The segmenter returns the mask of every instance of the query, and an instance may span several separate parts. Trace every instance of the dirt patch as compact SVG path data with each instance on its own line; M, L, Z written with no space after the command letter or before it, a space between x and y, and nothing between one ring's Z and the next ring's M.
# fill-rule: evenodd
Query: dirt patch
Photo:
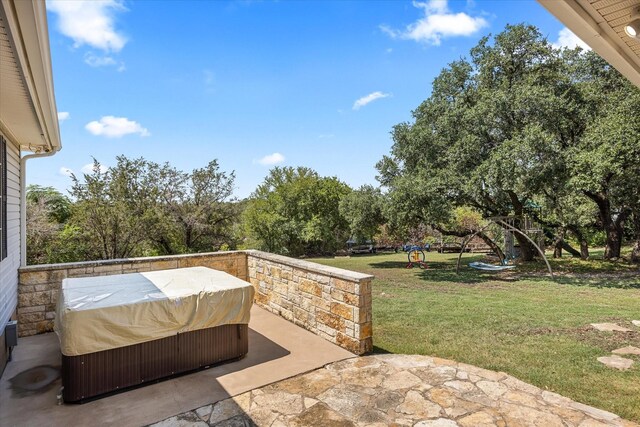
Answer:
M630 345L636 347L640 346L640 332L633 331L631 332L604 332L598 331L589 326L585 326L568 331L567 335L571 336L581 342L598 347L610 352L618 348Z
M640 280L638 277L639 271L615 271L613 272L596 272L574 273L560 273L564 277L579 278L594 279L627 279L625 278Z
M535 336L550 335L563 335L592 346L600 348L607 352L610 352L620 347L631 346L640 347L640 331L635 330L628 332L607 332L597 331L590 324L575 328L555 328L549 327L531 328L521 331L520 335L531 335ZM638 329L632 325L630 321L618 318L609 318L605 321L616 323L621 326L629 327Z

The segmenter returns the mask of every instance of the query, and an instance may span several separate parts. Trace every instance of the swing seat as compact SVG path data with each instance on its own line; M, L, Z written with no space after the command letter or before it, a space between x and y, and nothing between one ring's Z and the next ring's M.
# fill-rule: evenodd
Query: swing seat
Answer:
M468 264L469 266L475 269L486 271L500 271L512 269L516 267L515 265L497 265L489 264L481 262L472 262Z

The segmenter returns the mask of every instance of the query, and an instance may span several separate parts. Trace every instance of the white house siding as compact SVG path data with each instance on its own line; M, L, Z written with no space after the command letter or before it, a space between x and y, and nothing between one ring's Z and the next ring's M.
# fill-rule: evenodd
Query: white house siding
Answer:
M5 136L7 147L7 225L8 238L7 245L7 257L0 262L0 337L4 332L4 327L15 311L17 305L18 271L20 263L20 150ZM0 344L4 345L4 340Z

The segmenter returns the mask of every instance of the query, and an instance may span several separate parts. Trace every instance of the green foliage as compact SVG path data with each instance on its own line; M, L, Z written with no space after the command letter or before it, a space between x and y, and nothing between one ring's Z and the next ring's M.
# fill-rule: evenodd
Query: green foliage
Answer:
M153 174L159 199L156 211L157 217L157 233L151 238L163 253L180 253L219 250L222 245L232 248L236 246L234 234L234 225L240 215L239 207L232 195L235 178L235 172L228 173L220 170L217 160L212 160L205 168L195 169L189 174L178 170L167 164L160 166L155 164Z
M529 26L510 26L496 37L493 46L486 37L471 52L471 61L461 60L450 64L434 81L432 95L412 113L416 122L399 124L394 128L392 154L377 165L383 182L392 190L393 205L402 204L405 212L426 223L450 223L456 206L472 206L484 215L522 214L526 203L557 167L559 147L552 136L557 125L558 111L564 109L559 95L565 90L557 81L559 62L550 45L536 29Z
M361 242L369 240L373 241L376 234L385 221L382 213L383 199L380 190L370 185L365 185L347 194L340 200L339 207L340 214L347 220L352 237Z
M475 209L467 206L459 206L454 209L452 217L452 221L447 228L463 233L470 234L475 231L480 229L487 223L483 219L481 213Z
M75 246L63 244L63 239L68 235L66 222L71 214L71 201L65 196L53 188L34 185L28 185L26 196L26 217L27 233L26 237L27 249L27 263L54 263L64 261L64 253L68 250L75 250Z
M570 185L590 199L598 209L598 220L607 235L607 258L619 257L624 225L629 220L636 225L634 218L640 214L640 117L637 113L640 109L640 91L603 60L592 54L584 56L580 73L581 79L578 84L584 108L590 119L586 123L584 135L569 151L567 159L571 172ZM640 243L640 226L631 226L632 238Z
M94 159L92 174L84 174L84 180L72 175L73 185L70 193L75 199L71 223L82 231L87 250L87 259L111 259L142 255L142 245L155 222L154 203L156 195L151 172L154 166L142 158L132 160L119 155L116 165L103 172L98 161Z
M87 244L80 229L76 226L66 223L57 235L51 246L52 249L48 255L48 263L63 263L86 260Z
M256 242L259 248L272 252L296 256L306 254L318 254L331 253L343 246L348 237L348 225L338 208L341 199L351 191L349 187L334 177L321 177L314 171L308 168L275 167L253 193L244 212L243 220L248 237Z
M53 263L97 259L106 259L219 250L223 248L234 249L237 245L236 231L241 207L232 197L235 174L221 171L215 159L205 167L196 169L190 173L179 171L168 164L160 165L142 158L136 159L118 156L116 165L103 172L98 161L94 160L92 172L81 177L72 176L73 184L71 191L74 203L51 187L29 186L27 197L27 243L29 263Z
M71 202L68 197L67 197L52 187L46 187L32 184L27 186L26 195L27 202L34 203L44 203L51 219L60 224L66 222L71 213Z
M385 213L396 228L427 224L446 233L455 233L456 207L472 207L484 217L528 214L534 201L543 202L549 215L544 219L551 227L566 226L579 233L595 223L594 214L598 209L589 198L588 191L597 191L613 208L611 216L638 200L638 134L638 90L594 54L567 49L555 50L535 26L509 25L492 40L485 36L470 52L470 58L453 62L435 78L431 95L413 113L414 122L395 125L392 135L394 142L390 156L385 156L377 165L380 183L389 189L389 201ZM517 235L524 259L530 259L534 252L526 240Z
M44 199L37 200L39 201L27 200L26 220L27 228L27 259L32 263L50 263L49 256L52 250L56 235L61 225L57 223L52 219L51 209L46 203Z

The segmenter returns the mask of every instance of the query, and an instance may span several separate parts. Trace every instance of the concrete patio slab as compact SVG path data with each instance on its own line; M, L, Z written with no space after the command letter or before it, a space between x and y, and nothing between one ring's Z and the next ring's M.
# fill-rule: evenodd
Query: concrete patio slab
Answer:
M56 397L61 386L60 378L53 382L49 388L38 393L24 394L11 389L9 380L25 370L42 365L60 366L59 346L57 336L51 333L20 339L18 347L14 349L13 360L7 366L0 380L0 426L22 426L45 425L49 426L98 425L138 426L148 424L282 380L319 368L333 362L353 357L351 353L275 315L255 306L251 312L248 356L239 361L218 366L79 405L57 405Z

